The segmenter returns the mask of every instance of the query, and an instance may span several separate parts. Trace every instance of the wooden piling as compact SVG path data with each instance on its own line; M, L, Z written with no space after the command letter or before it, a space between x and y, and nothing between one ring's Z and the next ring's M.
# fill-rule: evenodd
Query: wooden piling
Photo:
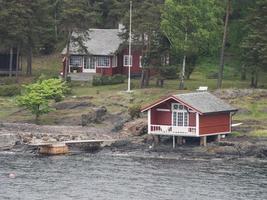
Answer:
M207 136L202 136L204 137L200 137L200 146L207 146Z
M179 145L183 145L183 137L178 136L177 139L177 144Z
M54 144L42 146L39 147L39 152L40 154L53 155L67 154L69 151L69 149L67 145L65 144L60 143L58 144Z

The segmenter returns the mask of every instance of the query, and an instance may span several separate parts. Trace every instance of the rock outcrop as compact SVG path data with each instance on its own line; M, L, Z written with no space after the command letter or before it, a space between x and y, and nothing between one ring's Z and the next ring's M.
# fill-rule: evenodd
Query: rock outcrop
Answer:
M147 119L143 118L141 118L125 123L121 132L122 134L134 136L139 136L143 135L147 133Z
M8 132L0 134L0 150L4 150L13 148L14 146L14 144L15 146L18 140L19 142L19 139L17 135L12 133L6 133Z
M104 116L106 115L107 111L106 107L102 106L103 107L93 108L87 113L89 114L83 114L81 117L81 122L82 126L87 126L93 123L98 123L102 122Z

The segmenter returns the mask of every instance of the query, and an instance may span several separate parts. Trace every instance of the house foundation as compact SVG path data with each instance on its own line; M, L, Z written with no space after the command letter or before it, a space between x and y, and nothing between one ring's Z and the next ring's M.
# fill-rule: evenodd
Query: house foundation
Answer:
M154 144L159 144L160 142L160 136L158 135L153 135L153 140Z
M177 140L177 144L179 145L183 145L183 137L179 137L178 135Z
M221 140L221 135L217 135L215 140L216 142L220 142Z
M202 136L204 137L200 137L200 146L207 146L207 136Z

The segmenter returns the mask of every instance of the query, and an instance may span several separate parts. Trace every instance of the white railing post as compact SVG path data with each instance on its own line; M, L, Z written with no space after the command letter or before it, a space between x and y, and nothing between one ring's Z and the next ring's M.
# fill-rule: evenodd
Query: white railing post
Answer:
M148 116L148 134L151 134L151 109L149 109L147 114Z
M199 135L199 113L196 113L196 135L200 136Z

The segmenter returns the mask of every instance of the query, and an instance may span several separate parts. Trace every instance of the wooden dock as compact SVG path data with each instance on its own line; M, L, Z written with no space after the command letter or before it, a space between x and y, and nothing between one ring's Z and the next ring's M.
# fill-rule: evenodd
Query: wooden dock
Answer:
M69 146L79 144L83 144L87 145L91 147L98 148L103 144L105 143L110 144L114 143L117 140L72 140L68 141L56 142L36 143L31 143L27 146L38 147L38 152L41 154L50 155L54 155L65 154L69 153Z

